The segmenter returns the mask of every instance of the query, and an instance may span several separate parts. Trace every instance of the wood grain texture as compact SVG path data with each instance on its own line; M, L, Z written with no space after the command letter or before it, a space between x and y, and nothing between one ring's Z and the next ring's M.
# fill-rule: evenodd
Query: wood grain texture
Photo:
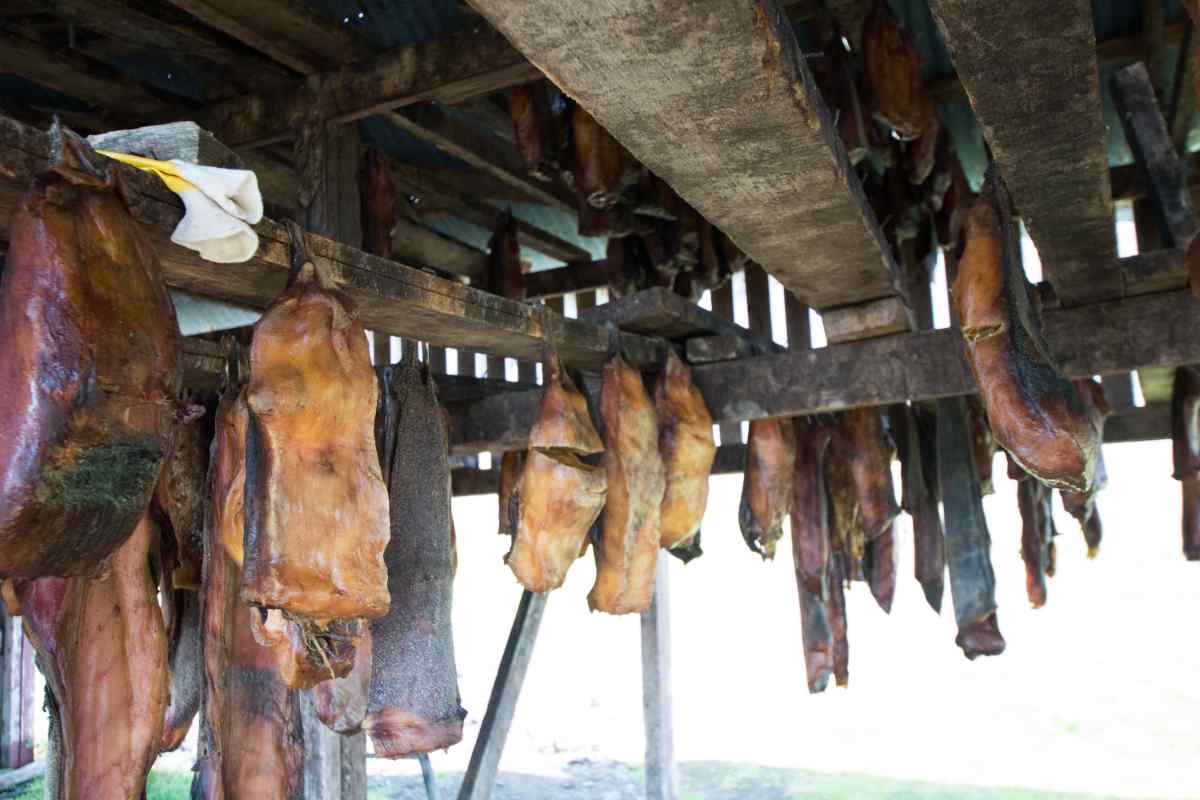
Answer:
M1121 296L1121 276L1110 270L1096 270L1103 258L1115 255L1114 216L1109 186L1106 138L1102 112L1092 11L1090 0L1017 0L1002 4L981 0L930 0L930 6L997 163L1041 256L1044 271L1065 305Z
M402 337L492 354L538 361L547 342L557 347L564 362L572 366L599 367L608 351L608 333L594 326L565 318L542 307L512 301L431 275L410 266L369 254L329 238L310 233L307 237L316 261L328 268L340 288L354 300L366 328ZM114 170L129 189L133 213L158 250L169 286L255 308L264 308L283 290L289 275L290 236L284 226L266 218L256 228L261 244L254 258L241 265L223 265L205 261L194 252L170 243L169 235L183 215L179 200L153 176L116 164ZM0 115L0 238L5 238L13 207L37 173L46 168L46 134ZM642 366L660 365L665 353L662 342L625 333L621 343L628 359Z
M589 4L561 0L472 0L472 4L563 90L576 99L636 157L801 299L818 309L891 295L893 264L883 236L850 166L827 107L821 98L785 17L773 0L697 0L683 5L666 0L606 0Z
M718 424L770 417L786 417L974 393L978 391L965 360L961 334L955 328L882 337L812 350L803 350L693 367L693 379ZM1053 355L1068 378L1200 362L1200 340L1192 334L1200 324L1200 307L1186 290L1044 312L1044 332ZM496 395L451 407L455 422L453 452L500 451L524 447L524 433L532 425L540 395L535 390Z
M712 334L735 336L742 339L759 352L776 352L783 349L769 339L769 325L765 335L756 335L738 324L705 309L665 288L656 287L638 292L580 312L579 319L590 324L599 325L614 324L624 331L675 339Z

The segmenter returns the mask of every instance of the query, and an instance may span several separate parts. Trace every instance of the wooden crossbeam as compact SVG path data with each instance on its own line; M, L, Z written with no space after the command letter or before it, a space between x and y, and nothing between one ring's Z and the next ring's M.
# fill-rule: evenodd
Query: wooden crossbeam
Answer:
M200 122L219 139L232 147L259 146L289 139L297 121L313 117L347 123L374 114L429 100L451 103L467 98L487 94L536 79L541 74L495 32L483 30L467 32L395 48L364 63L348 65L293 82L278 91L237 97L209 108Z
M793 416L974 393L977 389L965 361L961 334L954 329L910 333L715 364L693 366L693 378L718 424L766 417ZM1200 340L1193 335L1200 323L1200 305L1184 290L1044 312L1045 334L1058 365L1072 378L1200 362ZM455 430L452 444L455 452L499 451L523 448L541 396L532 390L491 397L453 407Z
M929 0L932 10L991 150L1041 256L1044 271L1065 305L1122 296L1120 275L1095 269L1100 260L1115 255L1114 219L1108 176L1106 134L1102 113L1095 37L1090 0L1016 0L1000 5L986 0Z
M600 366L608 351L608 332L594 326L561 317L540 306L510 301L387 259L368 254L325 237L309 234L309 242L316 259L326 263L342 289L355 301L366 328L397 336L496 355L539 361L547 343L557 348L564 361L579 366ZM267 218L255 227L261 242L256 256L245 264L225 265L204 261L197 253L169 242L170 233L182 217L182 204L156 178L131 168L113 165L131 191L134 214L157 249L169 286L255 308L264 308L283 290L289 276L289 235L285 227ZM0 115L0 237L6 238L11 212L35 175L46 167L47 135ZM661 364L665 353L662 342L626 333L621 340L627 358L649 368Z
M472 0L472 5L554 81L581 104L637 158L802 299L820 309L893 294L891 252L864 195L788 22L773 0L748 4L737 0L700 0L683 4L662 0L609 0L603 4L542 0L516 4L503 0Z

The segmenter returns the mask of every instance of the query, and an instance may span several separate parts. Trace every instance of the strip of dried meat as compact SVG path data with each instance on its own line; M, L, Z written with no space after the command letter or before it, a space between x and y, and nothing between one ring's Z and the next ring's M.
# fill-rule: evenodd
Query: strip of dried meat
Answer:
M1086 490L1092 481L1100 444L1100 433L1073 384L1061 375L1041 338L1040 324L1020 262L1020 252L1009 197L993 165L989 170L982 195L972 208L967 227L967 241L953 289L971 369L980 387L990 425L997 442L1032 476L1055 488Z
M576 188L586 200L587 205L596 209L608 209L617 203L621 193L622 164L620 144L581 106L575 105L572 113L571 130L574 158L574 180Z
M977 478L973 464L964 400L960 397L937 400L937 426L939 481L945 518L945 546L958 634L955 641L969 660L984 655L997 655L1003 652L1005 644L996 620L995 578L990 556L990 541Z
M791 419L770 418L751 421L749 428L739 518L742 535L750 549L766 560L773 559L777 542L783 535L782 525L791 512L796 440Z
M352 670L344 677L328 679L318 684L313 691L316 714L323 724L339 734L350 735L360 732L367 711L373 663L373 640L369 627L358 640Z
M930 606L940 613L944 587L945 565L945 543L939 509L940 497L938 487L937 450L937 420L935 408L927 404L915 404L911 407L898 407L892 417L901 465L902 485L902 507L911 516L913 525L915 575Z
M1200 560L1200 368L1193 366L1182 366L1175 371L1171 404L1171 415L1174 469L1173 477L1181 482L1183 551L1187 560L1192 561Z
M425 367L406 361L392 368L390 387L396 412L382 416L394 420L394 430L383 435L394 440L389 488L391 536L385 555L391 603L387 615L371 622L373 659L367 714L361 725L372 741L376 755L386 758L399 758L449 747L461 740L465 711L460 707L451 619L454 563L447 433L432 378Z
M372 254L388 257L393 252L392 231L395 219L395 188L392 178L390 161L383 151L375 147L368 147L365 152L360 188L363 237L363 249Z
M0 281L0 492L0 577L97 575L134 530L145 511L173 440L179 408L176 399L180 389L179 338L174 309L164 283L157 255L122 200L102 162L81 139L55 125L51 132L51 164L20 200L9 225L7 266Z
M834 436L834 449L843 457L847 459L862 519L863 531L868 542L875 540L889 530L900 509L896 501L890 465L894 454L894 444L885 427L881 411L876 408L859 408L846 411L838 416L838 423Z
M174 446L164 466L154 493L154 503L165 518L171 534L175 540L172 583L175 588L198 591L200 586L203 550L204 490L208 466L209 430L201 417L178 426Z
M791 526L792 548L801 612L801 619L808 688L813 694L824 690L833 671L833 636L826 604L830 553L828 510L824 474L824 459L831 435L830 427L813 416L795 420L796 441Z
M508 512L515 521L515 537L506 562L522 585L531 592L546 592L562 586L569 568L586 548L588 532L599 516L605 503L607 480L605 468L585 462L582 457L603 451L603 445L592 422L586 399L576 388L554 353L546 357L543 395L537 419L529 434L529 445L517 484L508 503Z
M525 300L525 290L518 235L517 222L510 208L500 215L488 245L489 257L487 279L488 291L511 300Z
M45 676L51 700L53 752L46 796L55 800L91 798L141 800L147 775L162 743L164 719L169 694L168 646L156 587L151 574L151 549L160 534L148 513L143 515L132 536L117 551L108 570L98 577L48 577L17 581L14 588L22 610L24 631L36 649L39 667Z
M1032 608L1044 607L1047 597L1046 577L1051 573L1051 549L1053 545L1052 500L1052 490L1021 471L1017 480L1018 492L1018 505L1022 520L1021 552L1025 568L1027 595Z
M616 352L611 355L604 367L601 395L601 415L605 431L605 467L607 475L607 500L600 518L601 532L595 543L597 578L588 598L589 609L613 614L637 613L647 609L652 601L660 540L661 507L666 485L664 463L659 451L659 430L654 406L643 385L641 375Z
M666 483L661 510L661 545L686 563L700 554L700 527L707 504L710 474L716 453L712 432L713 419L701 394L692 382L690 370L669 347L666 365L657 385L654 397L659 427L659 450L664 464Z
M842 687L848 686L848 628L844 592L846 580L845 559L841 553L835 552L831 556L829 568L827 614L832 637L833 669L837 686Z
M170 678L169 701L165 716L161 750L166 751L175 750L182 744L200 707L203 688L201 611L201 600L198 591L175 588L165 581L161 593L166 621L166 629Z
M250 412L247 441L245 557L242 591L247 602L268 609L279 609L300 624L381 617L388 609L387 577L382 555L388 540L388 500L375 443L373 424L378 389L364 331L352 303L304 250L302 230L292 228L294 256L299 265L291 283L256 324L250 354L250 377L245 399Z
M869 86L873 112L876 118L894 130L901 139L909 140L919 138L926 122L924 116L924 91L921 76L921 56L912 33L899 22L886 0L876 0L864 21L862 33L863 62Z
M499 519L498 534L515 536L518 525L518 506L514 501L514 497L523 467L524 455L523 451L508 451L502 454L499 471L498 486L498 513Z
M1096 504L1096 495L1106 487L1108 478L1103 456L1103 451L1101 447L1097 454L1095 471L1091 483L1085 491L1062 490L1061 495L1064 508L1079 524L1088 548L1088 558L1097 557L1102 539L1102 523ZM1074 381L1075 385L1087 414L1095 428L1102 434L1105 421L1110 412L1101 383L1092 378Z

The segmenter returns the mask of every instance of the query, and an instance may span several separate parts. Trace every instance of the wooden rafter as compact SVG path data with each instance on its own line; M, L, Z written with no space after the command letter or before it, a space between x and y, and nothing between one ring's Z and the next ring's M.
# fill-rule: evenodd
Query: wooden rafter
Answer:
M704 0L683 4L660 0L613 0L600 4L548 0L514 3L503 0L472 0L472 4L558 85L588 110L639 160L801 298L818 309L892 295L892 259L883 234L868 205L790 27L773 0L749 4L735 0Z
M1115 254L1115 237L1095 38L1090 0L1022 0L1001 4L980 0L930 0L930 5L994 157L1041 255L1044 271L1064 303L1069 304L1122 295L1120 274L1095 272L1096 263Z

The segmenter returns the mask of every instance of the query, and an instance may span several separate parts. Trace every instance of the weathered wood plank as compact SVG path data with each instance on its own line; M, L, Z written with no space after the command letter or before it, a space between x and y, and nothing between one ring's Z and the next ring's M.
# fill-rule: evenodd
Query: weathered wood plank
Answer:
M522 595L498 670L476 743L458 796L459 800L489 800L498 771L499 762L515 711L517 702L532 655L548 595L525 591Z
M377 113L429 100L451 103L465 98L487 94L538 78L541 74L501 37L490 31L473 31L395 48L362 64L347 65L291 83L276 92L240 96L211 107L200 122L230 147L259 146L289 138L295 121L312 114L319 118L346 123Z
M690 363L708 363L731 360L748 357L754 354L754 349L744 337L731 335L718 335L716 336L697 336L687 339L685 346L686 359Z
M1000 4L983 0L930 0L930 5L993 154L1041 256L1044 271L1065 305L1121 296L1121 276L1110 270L1098 271L1096 267L1115 254L1115 237L1092 10L1090 0L1021 0Z
M606 331L547 311L544 307L510 301L397 262L374 256L320 235L307 235L314 257L327 265L341 288L356 302L365 327L388 334L497 355L539 360L546 343L554 344L566 363L584 367L601 365L609 349ZM267 218L256 227L261 246L253 259L241 265L223 265L205 261L193 251L171 244L168 237L182 216L182 205L156 178L127 167L113 165L131 190L135 215L158 250L169 286L255 308L264 308L283 290L289 275L289 235L285 227ZM13 207L36 173L45 168L47 149L46 134L0 115L0 235L5 234ZM627 357L642 366L660 365L665 353L661 342L625 333L621 342Z
M1142 408L1130 409L1114 414L1107 419L1104 430L1104 443L1119 443L1171 439L1170 414L1170 403L1150 403Z
M767 335L757 335L737 324L703 308L665 288L653 287L584 311L579 316L579 320L596 325L615 324L620 330L672 339L682 339L694 336L713 334L735 336L743 339L760 352L775 352L782 349L769 339L769 305L767 320Z
M900 297L889 297L851 306L829 309L821 314L828 343L834 344L904 332L912 327L911 314Z
M547 298L560 297L567 294L605 287L609 284L605 260L567 263L564 267L527 273L525 277L526 296L530 298L542 297Z
M1168 247L1185 248L1197 232L1197 218L1193 208L1184 165L1178 154L1155 95L1154 87L1145 66L1139 62L1117 71L1111 79L1112 95L1128 142L1148 191L1148 197Z
M801 299L821 309L893 294L889 278L894 266L883 235L869 207L788 22L774 1L698 0L683 5L667 0L608 0L601 2L471 0L472 5L562 88L595 116L628 150Z
M953 328L870 339L857 342L693 367L693 379L718 424L775 416L792 416L968 394L977 390L964 358L961 334ZM1044 313L1045 334L1053 354L1063 371L1072 378L1200 362L1200 339L1193 334L1200 325L1200 306L1185 290L1066 309L1047 309ZM518 392L453 407L457 427L452 441L455 452L522 448L537 409L538 392Z
M393 220L391 257L416 266L433 268L442 272L473 278L477 278L485 273L488 263L488 255L482 251L401 217Z

